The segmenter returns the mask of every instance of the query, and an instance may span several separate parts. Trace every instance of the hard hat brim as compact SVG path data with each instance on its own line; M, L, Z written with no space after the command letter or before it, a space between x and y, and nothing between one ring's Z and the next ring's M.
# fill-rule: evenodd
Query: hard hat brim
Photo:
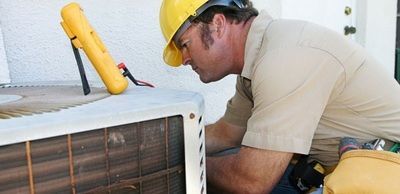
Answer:
M174 41L169 41L169 42L164 49L163 56L164 62L169 65L173 67L178 67L182 65L182 55L180 51L173 42Z
M165 49L164 50L164 60L167 64L171 66L176 67L180 66L182 63L182 54L180 50L177 47L175 43L179 41L179 39L186 30L191 26L191 22L187 19L186 20L178 29L174 34L174 35L168 43Z

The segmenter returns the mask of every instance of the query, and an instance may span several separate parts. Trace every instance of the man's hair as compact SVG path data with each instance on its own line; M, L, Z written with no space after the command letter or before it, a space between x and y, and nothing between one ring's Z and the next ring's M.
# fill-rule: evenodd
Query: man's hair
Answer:
M235 6L212 6L206 10L191 22L196 25L200 25L201 39L206 49L208 49L209 45L213 44L213 39L211 36L211 31L207 24L211 23L213 19L215 14L222 14L226 17L228 22L237 24L242 22L246 22L250 20L253 16L258 16L258 10L254 8L252 2L249 0L242 0L243 4L244 4L244 8L239 8Z

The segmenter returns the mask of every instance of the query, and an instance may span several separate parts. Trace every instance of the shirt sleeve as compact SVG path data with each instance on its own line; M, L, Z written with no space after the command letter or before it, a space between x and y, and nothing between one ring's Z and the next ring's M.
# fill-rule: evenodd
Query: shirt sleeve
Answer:
M294 48L292 49L277 49L273 51L269 51L259 62L253 70L252 89L254 104L252 114L247 123L247 129L242 144L247 146L271 150L304 154L308 154L316 128L330 97L336 92L340 92L338 80L343 78L344 72L342 65L338 63L336 59L329 54L320 50L309 48Z
M238 75L236 85L236 90L234 96L227 102L227 106L223 119L227 122L238 126L245 127L247 126L247 122L251 115L251 111L253 106L253 103L251 91L251 82L245 78Z

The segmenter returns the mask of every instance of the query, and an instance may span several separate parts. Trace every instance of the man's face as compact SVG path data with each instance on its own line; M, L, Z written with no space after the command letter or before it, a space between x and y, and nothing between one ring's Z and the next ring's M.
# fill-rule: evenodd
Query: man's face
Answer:
M183 65L190 65L194 71L198 74L202 82L207 83L219 80L226 76L228 74L224 68L221 62L223 61L221 56L223 52L220 48L219 50L217 45L221 43L218 40L214 41L215 34L215 30L210 30L211 36L211 40L206 43L203 42L201 30L202 25L209 25L207 24L200 23L198 24L192 24L182 35L178 40L177 45L180 50L182 54L182 59Z

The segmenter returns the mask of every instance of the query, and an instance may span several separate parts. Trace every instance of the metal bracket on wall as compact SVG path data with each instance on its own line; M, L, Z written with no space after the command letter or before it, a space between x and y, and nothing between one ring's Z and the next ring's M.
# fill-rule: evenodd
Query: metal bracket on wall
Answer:
M356 27L347 25L344 28L344 35L348 36L347 35L355 34L357 30L356 31ZM350 16L352 13L352 8L348 6L346 6L344 10L344 14L347 16Z
M344 13L346 14L344 15L348 15L346 16L351 15L352 11L352 8L348 6L346 6L345 9Z
M356 27L352 26L345 26L344 29L344 33L347 37L347 35L355 34L357 30Z

